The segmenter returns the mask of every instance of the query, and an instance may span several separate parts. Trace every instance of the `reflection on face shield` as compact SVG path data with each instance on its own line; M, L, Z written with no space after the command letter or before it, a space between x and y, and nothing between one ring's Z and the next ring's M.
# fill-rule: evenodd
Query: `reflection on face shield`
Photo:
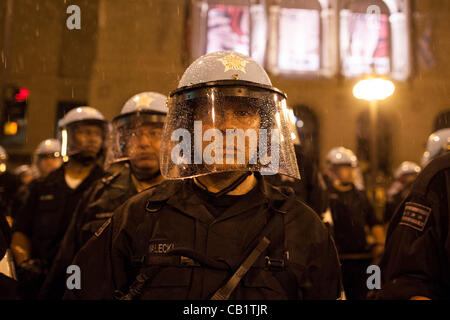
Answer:
M242 86L235 87L205 88L195 91L173 96L169 101L169 115L163 135L163 145L161 155L162 161L161 166L163 174L167 177L175 179L225 171L258 171L264 174L284 173L299 178L294 151L284 110L286 105L284 96L273 91Z

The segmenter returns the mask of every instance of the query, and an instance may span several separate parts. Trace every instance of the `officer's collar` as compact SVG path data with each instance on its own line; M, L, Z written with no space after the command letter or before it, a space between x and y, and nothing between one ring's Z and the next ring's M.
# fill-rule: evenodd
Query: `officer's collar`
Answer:
M266 202L268 202L267 198L263 196L259 197L252 197L252 201L245 201L245 198L256 189L253 189L248 193L239 197L238 201L229 208L224 211L217 219L207 210L202 199L198 196L197 196L192 188L191 179L187 179L180 182L181 187L175 192L172 191L171 196L167 197L167 203L185 214L208 224L215 220L217 222L233 217L261 205ZM254 188L259 188L259 192L264 194L262 180L257 175L258 183Z

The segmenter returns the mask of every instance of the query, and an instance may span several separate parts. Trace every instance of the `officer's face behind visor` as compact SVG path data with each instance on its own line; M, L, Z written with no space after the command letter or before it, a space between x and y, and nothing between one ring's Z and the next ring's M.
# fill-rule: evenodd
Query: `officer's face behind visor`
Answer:
M104 137L104 132L101 126L96 124L90 123L77 123L79 124L74 124L72 129L73 135L72 137L73 141L74 151L84 157L95 158L100 151L102 146Z
M143 123L141 124L137 124L134 128L130 130L128 143L127 144L127 153L132 167L138 170L143 170L151 174L159 171L159 160L162 131L162 123Z
M341 182L342 183L346 184L350 184L354 183L355 179L355 172L354 168L350 165L337 165L334 170L335 170L337 176Z
M62 162L62 158L58 155L58 156L53 153L49 154L39 155L38 167L41 174L41 176L46 176L51 172L57 169L61 166Z
M292 143L287 122L287 114L286 103L284 95L274 90L269 90L263 87L234 84L230 85L220 85L214 86L193 88L173 93L169 99L169 113L162 137L163 144L161 152L161 169L164 176L170 179L177 179L191 177L218 172L235 171L257 171L267 174L283 173L294 177L299 177Z

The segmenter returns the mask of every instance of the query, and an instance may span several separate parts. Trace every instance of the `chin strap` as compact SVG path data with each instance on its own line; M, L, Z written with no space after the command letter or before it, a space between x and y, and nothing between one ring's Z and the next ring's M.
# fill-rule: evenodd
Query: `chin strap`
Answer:
M215 197L219 197L230 192L234 190L252 174L254 174L250 171L247 171L237 179L229 185L220 191L216 193L209 191L207 186L202 183L199 179L195 179L206 191Z

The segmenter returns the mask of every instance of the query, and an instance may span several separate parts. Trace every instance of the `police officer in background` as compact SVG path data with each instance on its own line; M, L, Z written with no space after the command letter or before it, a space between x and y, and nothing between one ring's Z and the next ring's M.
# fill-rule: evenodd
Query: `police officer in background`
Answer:
M184 73L176 90L171 93L168 101L169 113L164 128L161 151L161 171L164 177L177 181L167 181L132 198L119 208L78 253L74 261L82 270L81 289L66 290L66 298L94 299L235 299L337 299L341 293L339 264L334 243L325 226L311 209L297 200L291 189L276 188L265 182L263 174L279 173L299 178L289 131L285 123L285 94L273 87L264 69L248 56L229 51L206 54L196 60ZM238 140L237 144L225 143L224 133ZM242 140L248 146L258 144L259 148L244 147Z
M387 192L387 199L385 208L384 219L385 224L389 223L395 210L400 204L403 200L408 194L410 190L415 179L421 170L420 166L414 162L408 161L403 161L399 166L394 173L394 181L390 187Z
M342 265L343 283L347 299L364 299L367 292L366 281L367 277L366 270L373 258L380 257L384 246L384 233L383 228L377 220L373 209L365 193L355 188L355 169L357 165L357 158L351 150L343 147L337 147L330 150L327 156L327 169L324 177L328 188L329 208L323 219L331 225ZM368 241L370 235L374 240Z
M49 175L53 171L57 169L62 165L61 146L60 142L56 139L46 139L39 144L36 149L34 153L33 160L33 165L38 172L38 176L43 179Z
M65 289L66 269L71 263L77 252L105 221L111 217L113 211L129 198L137 193L160 183L165 179L160 174L159 161L161 139L163 124L167 114L166 96L155 92L145 92L132 96L123 107L120 115L113 120L112 143L107 159L107 175L97 182L85 192L76 209L64 238L61 243L60 248L40 293L41 298L53 299L62 298Z
M18 206L16 212L25 203L29 194L30 184L33 180L38 179L42 180L51 172L59 168L62 163L61 150L61 146L59 141L55 139L47 139L38 144L33 156L33 162L31 166L23 165L17 168L14 172L22 179L22 184L17 193L17 197L20 203Z
M35 173L33 169L30 165L24 164L25 165L21 165L14 170L13 172L19 179L22 187L23 186L27 186L35 177Z
M11 231L10 227L3 212L0 212L0 300L7 299L19 299L20 297L18 288L18 284L15 278L15 270L13 260L10 253Z
M373 298L382 299L450 299L450 169L450 129L443 129L431 135L428 141L427 148L424 154L425 166L414 182L409 195L398 208L393 217L388 230L385 253L380 266L382 278L381 290L371 292Z
M289 126L294 147L294 149L301 178L300 180L283 175L275 175L267 176L266 179L270 184L277 186L289 186L294 190L299 199L311 207L314 211L320 215L327 209L327 196L326 187L322 176L317 166L311 158L306 156L301 142L299 133L296 126L297 120L292 109L288 109Z
M30 194L25 204L20 211L14 230L12 242L12 248L18 268L18 279L23 281L26 298L34 298L56 253L70 221L74 210L84 191L103 175L104 171L99 163L104 157L106 147L105 140L108 134L108 126L102 114L94 108L88 107L79 107L69 111L63 119L61 123L63 143L63 154L66 158L67 162L58 169L52 172L48 176L32 185L30 189Z
M19 201L16 194L20 186L20 179L15 175L11 173L7 170L7 165L8 155L5 149L0 145L0 210L4 215L10 225L11 225L13 220L15 216Z

